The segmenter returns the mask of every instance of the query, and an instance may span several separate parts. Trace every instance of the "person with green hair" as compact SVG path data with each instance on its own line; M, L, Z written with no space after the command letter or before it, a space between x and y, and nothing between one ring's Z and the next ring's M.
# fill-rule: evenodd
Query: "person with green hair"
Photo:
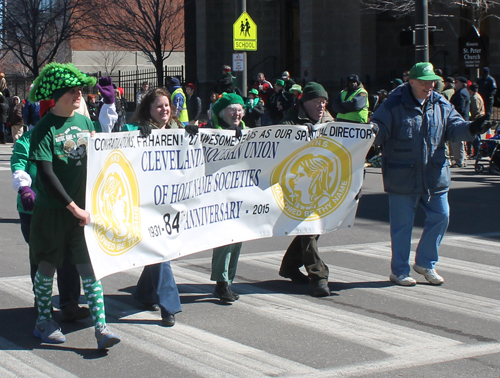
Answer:
M101 281L96 279L91 263L84 236L83 226L90 224L90 213L85 210L85 196L87 165L87 146L91 135L94 131L93 123L87 118L75 112L80 106L82 99L81 86L95 86L96 78L86 76L72 64L49 63L36 79L29 95L30 102L53 99L55 104L50 113L43 117L32 132L29 154L29 159L35 162L38 174L36 178L39 190L35 200L29 245L31 261L39 266L34 281L35 293L38 306L38 316L33 334L46 343L63 343L66 339L59 326L52 317L51 306L53 279L56 268L61 266L66 252L71 263L76 265L82 279L84 292L94 323L98 349L106 349L120 342L120 338L112 333L106 323L103 291Z

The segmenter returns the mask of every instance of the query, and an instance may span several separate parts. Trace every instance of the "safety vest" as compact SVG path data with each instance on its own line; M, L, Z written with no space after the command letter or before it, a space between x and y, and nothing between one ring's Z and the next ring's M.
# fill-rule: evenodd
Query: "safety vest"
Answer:
M368 108L369 105L368 100L368 92L363 88L359 88L346 99L347 94L346 90L342 91L341 95L341 99L343 102L352 100L353 98L361 92L364 92L366 96L366 104L364 108L358 111L351 112L347 113L339 113L336 118L338 119L342 119L360 123L368 123L368 117L369 113Z
M179 115L178 120L182 123L189 123L189 118L187 108L186 96L185 96L183 91L182 88L178 88L172 93L171 97L171 101L174 106L175 106L174 101L175 96L180 93L182 95L183 99L183 103L181 111Z

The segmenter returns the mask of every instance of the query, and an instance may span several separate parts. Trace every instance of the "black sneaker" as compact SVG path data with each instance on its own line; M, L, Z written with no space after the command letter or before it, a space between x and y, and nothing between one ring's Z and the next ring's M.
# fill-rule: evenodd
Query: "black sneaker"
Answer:
M217 283L214 292L214 296L225 302L233 302L239 299L239 295L231 291L227 282L217 281Z
M315 297L325 297L330 295L331 294L330 289L329 289L327 280L321 280L316 283L313 283L313 291L312 296Z
M292 282L298 284L309 284L310 282L309 277L303 274L299 269L291 270L280 269L279 274L282 277L291 279Z

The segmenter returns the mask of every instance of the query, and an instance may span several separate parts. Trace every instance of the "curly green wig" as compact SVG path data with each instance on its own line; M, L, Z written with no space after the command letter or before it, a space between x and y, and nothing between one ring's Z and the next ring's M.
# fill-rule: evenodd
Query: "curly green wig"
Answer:
M66 89L83 86L94 86L98 82L96 78L88 76L75 67L72 63L63 64L54 62L46 65L34 82L31 90L29 94L29 98L30 102L35 102L45 100L49 100L53 98L55 92L61 89Z

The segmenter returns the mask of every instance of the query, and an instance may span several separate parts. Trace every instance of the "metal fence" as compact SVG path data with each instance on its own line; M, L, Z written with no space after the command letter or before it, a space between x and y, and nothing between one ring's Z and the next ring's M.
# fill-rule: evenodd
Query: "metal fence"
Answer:
M141 88L141 86L144 81L148 81L151 87L156 87L157 79L156 69L149 69L147 70L128 71L124 72L120 71L115 75L111 75L113 82L117 87L122 87L124 90L124 96L127 100L128 104L128 110L133 110L135 107L135 99L136 95ZM185 66L164 66L164 78L173 77L178 78L181 83L184 83ZM102 76L100 71L95 75L98 77ZM165 82L164 86L166 86Z

